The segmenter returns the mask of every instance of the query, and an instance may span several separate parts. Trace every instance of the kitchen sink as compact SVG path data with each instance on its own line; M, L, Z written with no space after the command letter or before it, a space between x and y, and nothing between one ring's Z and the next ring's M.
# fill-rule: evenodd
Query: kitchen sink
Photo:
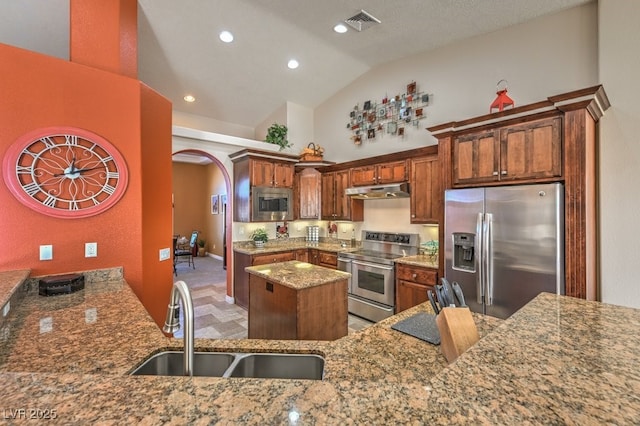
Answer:
M194 352L193 376L216 377L251 378L296 379L322 380L324 371L324 360L320 355L306 354L249 353ZM152 356L129 374L133 375L184 376L183 351L164 351Z
M184 376L184 353L181 351L165 351L154 355L148 359L131 373L131 375L181 376ZM193 376L222 377L223 375L235 359L235 355L228 353L204 352L195 352L194 357Z
M235 364L234 368L230 370L228 377L295 379L301 379L322 380L324 367L324 359L318 355L300 354L277 354L271 353L265 354L261 353L259 354L251 354L240 357Z

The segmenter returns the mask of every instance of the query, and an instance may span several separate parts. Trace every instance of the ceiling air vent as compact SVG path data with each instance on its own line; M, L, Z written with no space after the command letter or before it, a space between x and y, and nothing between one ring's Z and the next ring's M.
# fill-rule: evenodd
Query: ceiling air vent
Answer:
M346 23L357 31L361 31L368 28L381 23L382 22L362 9L359 13L345 20Z

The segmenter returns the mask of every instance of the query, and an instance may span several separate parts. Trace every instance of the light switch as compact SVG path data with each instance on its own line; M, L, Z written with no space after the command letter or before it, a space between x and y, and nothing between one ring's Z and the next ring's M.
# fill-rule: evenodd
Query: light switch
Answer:
M170 248L164 248L159 250L159 260L162 261L170 259Z
M39 255L40 260L52 260L53 256L52 249L52 245L41 245L40 248L40 257Z

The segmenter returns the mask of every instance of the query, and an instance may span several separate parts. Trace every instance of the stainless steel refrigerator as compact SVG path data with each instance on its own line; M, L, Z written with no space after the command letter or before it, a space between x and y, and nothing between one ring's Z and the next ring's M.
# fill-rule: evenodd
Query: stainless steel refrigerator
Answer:
M457 281L462 287L466 301L471 310L506 319L541 292L564 294L564 191L561 183L461 189L446 190L445 195L445 233L444 238L445 276L449 282Z

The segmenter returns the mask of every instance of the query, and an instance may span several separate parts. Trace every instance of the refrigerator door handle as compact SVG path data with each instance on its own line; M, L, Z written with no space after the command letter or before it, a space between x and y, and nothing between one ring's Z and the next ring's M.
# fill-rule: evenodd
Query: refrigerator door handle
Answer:
M487 307L493 304L493 291L494 287L493 278L492 247L493 216L490 212L485 215L485 224L486 222L484 249L483 257L485 261L485 274L486 294L485 303Z
M481 212L477 214L476 233L476 239L477 245L475 259L475 268L477 272L475 275L476 279L476 287L477 303L481 305L483 304L483 300L484 290L483 286L484 278L483 280L484 271L483 258L484 260L483 251L484 244L482 236L484 235L484 216Z

